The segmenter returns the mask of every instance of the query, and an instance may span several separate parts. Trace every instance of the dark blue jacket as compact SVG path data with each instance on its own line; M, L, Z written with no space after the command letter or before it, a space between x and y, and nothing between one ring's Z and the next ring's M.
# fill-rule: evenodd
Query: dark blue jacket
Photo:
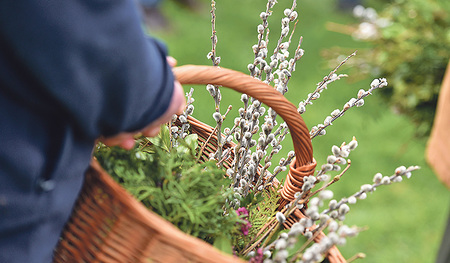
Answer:
M173 90L173 75L165 59L166 53L164 47L143 34L137 9L132 0L1 0L0 4L0 263L10 263L51 262L52 251L69 216L83 181L83 175L89 163L95 139L100 135L110 136L123 131L134 131L142 128L157 118L167 109Z

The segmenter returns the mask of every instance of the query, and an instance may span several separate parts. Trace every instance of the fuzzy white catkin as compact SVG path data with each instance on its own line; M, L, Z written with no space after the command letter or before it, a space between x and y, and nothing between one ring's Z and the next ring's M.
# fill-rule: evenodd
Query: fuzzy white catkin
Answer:
M292 21L296 19L298 17L298 13L295 11L293 11L289 16L290 20Z
M333 170L333 165L328 163L329 164L325 164L321 166L321 170L325 173L329 171Z
M349 150L353 150L357 148L358 144L358 142L354 139L348 144Z
M324 125L328 126L326 125L332 125L332 121L333 117L329 116L328 115L324 121Z
M348 199L348 203L351 204L355 204L357 201L356 197L352 196L351 195Z
M185 116L181 115L180 114L179 119L181 123L186 123L187 122L187 118Z
M264 26L261 24L259 24L257 28L257 32L262 34L264 31Z
M275 249L278 250L285 249L287 245L287 243L285 239L283 238L282 238L278 240L275 245Z
M364 105L364 99L359 99L356 103L356 107L360 107Z
M337 163L341 165L345 165L347 162L345 158L339 157L337 159Z
M333 192L330 190L324 190L319 193L319 198L322 200L327 200L333 198Z
M340 113L340 110L339 109L335 109L335 110L331 112L331 116L333 117L337 117Z
M268 16L269 15L265 12L261 12L260 14L260 18L263 20L266 20Z
M278 221L282 224L285 222L286 218L283 213L279 212L278 213L277 211L276 216L277 221Z
M339 213L340 215L344 215L348 213L350 209L348 205L346 204L342 204L339 208Z
M335 163L337 159L334 155L330 155L329 157L328 155L327 162L329 164L334 164Z
M406 169L406 168L405 166L401 166L397 168L396 167L395 174L397 175L405 173Z
M378 79L374 79L371 83L371 85L370 83L371 88L375 88L380 84L380 80Z
M384 176L381 180L381 181L380 183L384 185L387 185L391 183L391 181L389 177L388 176Z
M357 96L359 98L361 98L365 95L366 91L364 89L360 89Z
M337 208L337 202L334 198L333 200L330 200L329 204L329 208L332 210Z
M291 14L292 10L290 9L286 9L285 8L284 13L285 16L289 16Z
M368 184L365 184L361 186L361 191L366 192L371 192L373 189L372 185Z
M377 173L374 175L373 182L376 183L380 183L383 177L381 173Z
M219 112L215 112L214 114L213 112L213 118L214 118L216 122L221 123L223 121L223 117L222 116Z
M336 156L340 156L341 151L339 147L335 145L333 145L332 148L332 153Z
M404 179L400 176L396 176L395 179L394 177L392 181L396 183L400 182Z
M363 200L367 198L367 195L364 191L359 197L360 200Z

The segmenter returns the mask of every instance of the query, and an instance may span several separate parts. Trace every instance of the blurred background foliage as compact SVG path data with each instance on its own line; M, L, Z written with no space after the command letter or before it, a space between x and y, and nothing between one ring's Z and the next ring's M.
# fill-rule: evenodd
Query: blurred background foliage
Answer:
M414 174L412 178L399 184L380 188L366 199L353 206L346 220L349 225L368 226L368 230L349 240L348 245L339 248L347 259L359 252L367 253L367 258L362 262L434 262L442 237L445 224L449 211L449 192L437 179L424 160L426 137L416 137L417 128L407 116L394 114L377 89L373 96L367 97L364 107L351 110L327 129L327 135L313 139L314 155L319 165L323 164L333 145L339 145L355 136L360 146L350 155L352 166L339 182L332 186L336 198L348 196L359 190L361 184L370 182L377 171L390 176L399 165L419 165L423 168ZM330 22L342 25L350 25L359 23L349 12L340 10L336 1L326 0L321 1L306 0L298 2L299 21L292 41L296 42L302 35L305 54L299 62L289 84L289 91L285 96L296 105L315 89L317 83L338 64L337 60L332 61L324 59L321 53L335 47L344 48L349 51L339 54L345 57L355 50L378 49L378 43L356 41L349 35L327 30L326 25ZM162 29L149 29L150 34L155 35L167 43L170 55L174 56L180 65L189 64L212 65L206 56L211 49L210 1L198 0L191 9L172 0L166 0L161 3L160 10L167 22ZM254 58L251 47L257 40L257 26L260 22L259 14L265 9L266 0L218 0L216 4L217 53L221 58L220 66L248 73L247 66ZM309 128L320 123L336 108L341 108L351 97L355 97L360 88L368 89L372 80L367 71L362 73L352 60L362 60L361 56L357 55L337 73L348 73L351 78L331 84L318 100L302 115ZM204 122L213 125L214 103L204 86L196 86L194 94L195 102L194 116ZM269 21L271 40L268 47L273 49L281 29L280 19L284 9L291 6L291 1L279 0ZM227 89L222 89L223 98L221 108L223 114L230 103L234 107L225 121L224 127L230 127L240 106L240 95ZM412 54L399 52L397 57L388 57L389 62L396 60L401 64ZM413 68L401 69L408 74L424 75L429 69ZM285 140L279 158L286 156L291 149L291 140ZM390 84L395 84L395 80L385 76ZM384 1L376 6L382 7L388 3ZM441 52L431 47L430 53ZM425 51L418 51L421 57ZM185 86L186 92L191 86Z
M353 12L361 18L360 25L346 25L347 30L340 30L352 34L357 39L370 42L371 48L360 50L360 59L355 61L358 67L370 77L386 77L391 84L380 93L394 111L407 114L417 126L416 135L421 136L429 135L432 125L439 92L444 73L450 57L450 1L446 0L388 0L376 1L368 0L362 4L373 8ZM337 48L327 54L328 57L335 56L337 51L343 52ZM369 31L374 31L372 36Z

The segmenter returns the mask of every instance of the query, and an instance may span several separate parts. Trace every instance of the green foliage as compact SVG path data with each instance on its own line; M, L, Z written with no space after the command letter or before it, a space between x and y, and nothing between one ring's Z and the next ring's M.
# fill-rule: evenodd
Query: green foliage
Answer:
M280 195L278 191L283 183L280 183L278 188L267 188L269 190L258 193L256 196L251 192L245 197L241 203L241 207L246 207L248 210L248 220L252 225L249 231L247 236L241 235L237 235L233 237L233 244L235 245L235 249L238 253L248 245L252 243L251 241L255 239L258 233L264 226L267 223L275 216L278 205L278 200L280 199Z
M134 149L127 151L117 147L108 147L99 143L95 152L96 157L107 172L127 190L147 207L173 224L186 233L200 238L212 244L216 238L230 240L234 232L238 231L237 224L240 220L235 212L226 205L226 199L233 198L230 188L222 187L230 184L229 179L224 177L224 172L217 167L214 162L197 163L195 156L196 148L198 144L196 135L189 135L184 140L178 139L179 146L171 147L168 129L164 128L159 136L155 138L142 138ZM230 212L224 216L224 210Z
M417 135L423 135L429 133L433 121L438 95L445 70L450 58L450 2L446 0L398 0L386 5L380 13L380 17L388 19L391 23L386 27L380 27L380 37L372 41L374 45L369 55L368 63L379 70L379 75L388 79L389 86L381 91L384 96L395 109L410 116L418 125Z

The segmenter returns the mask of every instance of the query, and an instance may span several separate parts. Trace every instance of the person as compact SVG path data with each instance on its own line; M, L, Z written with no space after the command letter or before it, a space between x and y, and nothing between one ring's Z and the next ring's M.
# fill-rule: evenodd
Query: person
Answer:
M89 166L92 151L98 137L107 145L117 145L130 150L134 145L134 134L139 133L148 136L155 136L159 130L159 125L167 121L185 105L182 87L174 78L171 69L172 59L166 59L167 52L163 44L144 35L135 1L115 1L81 0L66 1L54 0L29 0L25 1L0 1L0 262L51 262L53 250L68 219L82 185L84 172Z

